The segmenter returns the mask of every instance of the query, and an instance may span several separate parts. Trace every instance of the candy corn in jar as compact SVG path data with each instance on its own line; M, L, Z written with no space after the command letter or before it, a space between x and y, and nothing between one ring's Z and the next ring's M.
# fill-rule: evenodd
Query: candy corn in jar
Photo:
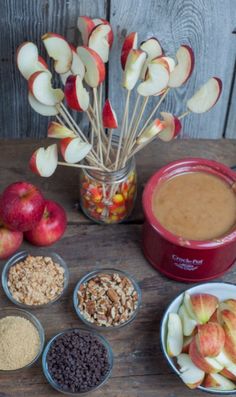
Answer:
M91 219L98 223L106 224L119 223L125 220L131 213L133 209L136 197L137 189L137 176L134 158L132 158L126 165L125 167L119 170L111 172L81 169L80 180L80 202L83 212Z

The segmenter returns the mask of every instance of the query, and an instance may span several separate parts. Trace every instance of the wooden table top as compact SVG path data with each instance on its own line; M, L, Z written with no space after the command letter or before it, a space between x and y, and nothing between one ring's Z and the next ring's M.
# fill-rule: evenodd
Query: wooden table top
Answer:
M42 142L28 140L16 141L1 141L0 142L1 153L0 160L0 185L2 190L9 184L18 180L27 180L39 186L46 197L57 201L63 205L68 215L68 226L64 237L52 247L41 251L45 253L52 251L58 252L67 262L70 273L70 281L68 290L61 300L48 308L39 309L33 311L44 327L47 340L62 329L83 326L72 308L72 294L76 283L84 274L92 270L110 266L130 272L140 282L143 298L142 307L134 323L122 329L103 332L112 346L115 360L112 377L102 388L90 395L108 397L170 397L201 396L202 392L188 390L170 369L161 352L159 340L159 327L164 310L174 297L192 285L172 281L164 277L152 268L143 256L140 247L140 238L143 218L140 203L143 186L154 171L171 161L184 157L203 157L217 160L231 166L236 165L236 140L177 140L169 144L157 142L146 149L137 159L139 186L139 193L135 210L129 223L111 226L104 226L93 224L78 211L78 173L76 169L59 168L54 176L49 179L37 177L30 172L27 164L32 152L36 147L41 146ZM41 397L60 396L48 384L42 373L40 360L34 367L12 374L0 374L0 397ZM0 289L0 307L13 307ZM236 267L219 280L234 281L236 277ZM33 253L37 253L38 249L24 242L22 249L26 249Z

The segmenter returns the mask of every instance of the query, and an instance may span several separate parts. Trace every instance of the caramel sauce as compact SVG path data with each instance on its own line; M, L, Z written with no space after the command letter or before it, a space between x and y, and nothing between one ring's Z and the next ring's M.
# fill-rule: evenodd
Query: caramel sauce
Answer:
M222 179L206 172L189 172L174 177L158 185L154 191L152 201L152 209L155 216L163 227L174 234L185 239L198 240L209 240L221 237L229 233L236 225L236 194L232 186Z

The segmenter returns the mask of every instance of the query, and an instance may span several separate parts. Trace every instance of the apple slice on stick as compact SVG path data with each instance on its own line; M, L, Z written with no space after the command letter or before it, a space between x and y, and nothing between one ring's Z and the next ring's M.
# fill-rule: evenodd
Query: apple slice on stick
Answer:
M95 51L88 47L84 46L78 46L77 48L77 52L85 67L86 72L84 77L86 82L90 87L95 88L104 81L105 77L105 67L104 63L101 58Z
M49 125L47 134L48 138L54 138L61 139L70 137L71 138L75 138L76 136L75 132L66 127L66 126L54 121L52 121Z
M215 77L208 79L207 83L202 86L187 102L187 107L191 112L196 113L203 113L209 111L217 102L220 96L222 89L222 83L220 79L216 77Z
M190 336L193 332L197 324L196 320L193 319L189 316L187 311L184 305L182 304L179 309L178 312L182 322L183 332L184 336Z
M165 127L161 121L162 120L156 119L143 131L141 135L137 137L136 142L139 145L141 145L147 142L148 142L159 134Z
M137 49L137 46L138 36L137 32L131 32L125 39L122 47L121 54L121 64L123 71L125 68L126 62L130 51L133 49Z
M180 368L180 373L181 371L180 377L185 384L191 389L197 388L202 382L206 373L197 367L192 361L189 355L187 354L181 353L177 358L177 362Z
M106 24L100 24L93 29L89 37L88 43L88 47L92 49L97 52L105 64L107 61L108 63L110 44L109 46L108 37L111 30L111 29L110 25Z
M204 386L207 388L218 390L227 391L234 390L235 388L235 384L231 381L223 376L219 374L211 373L212 374L207 374L205 379L204 382Z
M43 177L50 177L55 171L57 167L58 161L58 157L57 144L52 144L54 145L50 145L46 150L42 147L36 150L33 154L30 160L29 164L32 171L33 172Z
M158 136L162 141L167 142L168 142L175 138L180 133L182 126L180 120L175 116L170 113L164 112L162 112L160 113L163 119L163 121L162 122L165 127L160 133Z
M80 32L82 37L83 45L87 46L88 42L88 39L91 32L95 26L95 25L94 21L90 18L86 16L80 16L79 18L78 16L77 25L78 29Z
M107 39L108 39L109 47L111 48L113 43L114 37L114 36L111 25L106 19L100 18L96 18L92 20L94 22L95 26L97 26L101 24L109 25L110 27L110 31L109 31Z
M40 114L44 116L55 116L59 113L58 109L54 106L45 105L38 101L30 91L28 94L28 99L29 103L33 110Z
M47 33L42 36L42 40L49 56L54 59L54 67L56 72L62 74L60 73L65 73L69 71L71 67L72 61L72 51L70 46L64 37L58 34L54 33Z
M138 93L143 96L160 95L163 90L167 88L170 73L169 72L169 68L167 63L165 61L165 64L161 63L158 59L155 59L149 63L148 66L148 71L146 74L146 80L139 84L138 88L137 89Z
M53 89L51 85L51 80L52 76L47 72L43 71L39 72L36 72L32 75L30 77L28 81L29 90L34 96L38 101L45 105L54 106L63 101L64 95L63 91L60 89Z
M146 74L149 62L160 56L162 56L163 52L163 51L159 42L155 37L152 37L141 43L140 48L142 50L146 52L147 54L147 58L144 65L142 69L141 75L141 79L145 79Z
M136 50L132 49L129 53L126 61L125 68L123 75L123 81L122 83L123 87L130 91L131 90L133 89L140 77L140 74L144 63L146 59L146 54L144 51L140 50Z
M84 159L89 153L93 146L86 142L84 142L79 138L65 138L60 141L60 145L61 153L64 159L67 163L76 163Z
M48 69L47 65L43 58L38 55L38 49L36 45L34 43L30 42L24 42L18 47L16 57L17 66L20 72L26 80L28 80L30 76L34 73L38 71L44 71Z
M181 353L183 345L183 335L181 319L177 313L169 313L168 321L167 340L166 342L167 346L167 352L170 357L175 357L177 356Z
M168 64L170 73L174 70L176 64L174 59L168 56L162 56L161 59L163 60Z
M68 106L72 109L80 112L85 111L88 109L89 105L89 95L88 91L84 88L82 80L82 78L78 75L76 76L72 75L67 78L67 80L65 86L65 91L64 89L65 96Z
M108 161L110 155L111 145L112 139L113 129L116 129L118 127L118 123L116 114L113 108L109 99L108 98L105 102L102 112L102 117L103 127L109 129L108 135L109 135L108 145L107 149L107 153L105 162L109 162Z
M70 44L70 45L72 52L72 60L71 69L67 72L63 74L60 74L60 77L63 84L65 85L67 78L71 75L78 75L82 78L80 79L84 79L85 69L84 65L76 51L75 47L74 46Z
M179 87L187 81L191 74L193 70L194 66L194 55L193 51L190 46L185 45L181 45L176 54L177 64L172 72L171 71L170 78L168 84L169 87L175 88Z

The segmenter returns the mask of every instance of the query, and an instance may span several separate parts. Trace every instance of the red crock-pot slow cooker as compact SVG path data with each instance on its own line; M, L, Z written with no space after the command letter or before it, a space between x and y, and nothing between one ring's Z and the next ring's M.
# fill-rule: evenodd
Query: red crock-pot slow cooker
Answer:
M232 184L236 182L236 173L226 166L215 161L199 158L188 158L173 162L162 168L151 177L146 186L143 195L143 206L145 217L145 222L143 228L143 234L142 243L144 254L150 263L157 269L168 277L181 281L192 282L206 281L220 276L232 266L236 259L236 228L228 234L219 239L200 241L186 240L167 231L158 221L154 215L152 209L152 198L154 190L157 186L172 177L184 173L197 171L206 172L217 176Z

